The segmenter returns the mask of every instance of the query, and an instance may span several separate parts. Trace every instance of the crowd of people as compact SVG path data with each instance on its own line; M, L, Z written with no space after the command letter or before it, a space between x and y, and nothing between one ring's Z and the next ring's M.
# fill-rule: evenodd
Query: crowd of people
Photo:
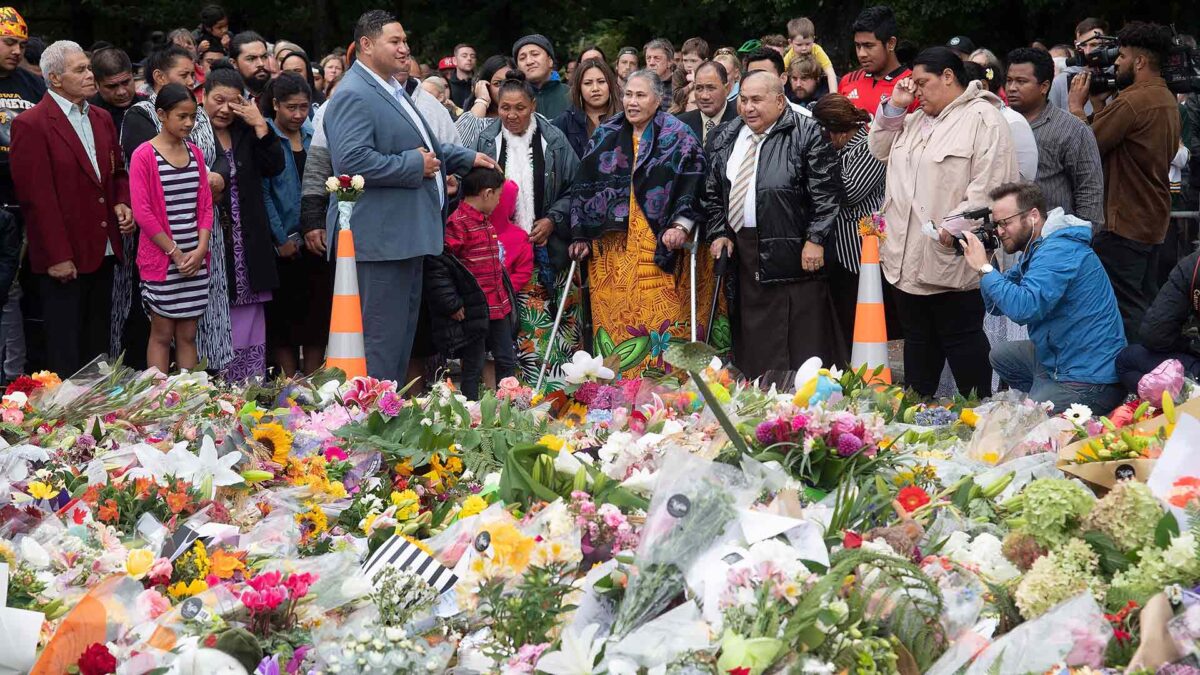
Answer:
M1078 23L1072 44L1034 43L999 56L962 35L920 50L905 40L890 7L865 8L850 29L858 69L839 74L807 17L786 21L786 32L715 50L700 36L675 45L664 37L610 56L591 44L569 54L538 33L517 38L510 52L485 57L463 42L431 69L415 62L401 18L379 9L361 15L348 48L317 58L294 42L231 28L228 15L216 5L203 8L198 28L173 30L138 63L110 43L82 46L67 40L35 46L17 8L0 8L0 285L9 290L0 327L5 380L26 369L26 311L40 317L41 365L67 375L105 351L158 370L205 367L233 379L319 368L328 338L336 209L324 185L329 175L362 175L366 188L351 215L369 375L396 380L423 373L433 359L460 358L463 391L477 397L481 383L515 375L532 384L546 364L553 376L578 348L614 358L623 374L663 372L670 343L696 338L730 349L734 364L750 379L794 370L810 356L845 365L855 333L862 233L878 233L889 334L904 341L904 381L920 394L991 394L996 381L1057 405L1114 406L1143 374L1172 356L1200 377L1200 350L1184 331L1200 313L1194 222L1171 214L1195 209L1200 130L1199 95L1172 92L1161 74L1173 49L1191 40L1159 25L1131 22L1115 33L1095 17ZM1116 48L1109 75L1079 56Z

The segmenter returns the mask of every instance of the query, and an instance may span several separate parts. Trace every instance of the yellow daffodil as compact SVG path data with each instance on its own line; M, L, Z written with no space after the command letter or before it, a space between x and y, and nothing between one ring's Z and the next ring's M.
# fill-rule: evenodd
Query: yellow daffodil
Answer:
M136 548L129 551L126 559L125 568L128 575L134 579L141 579L148 574L154 562L155 558L153 552L146 548Z
M972 408L964 408L960 414L960 421L972 428L974 428L978 422L979 416Z
M36 499L50 499L57 495L58 491L47 484L39 481L32 481L27 484L26 489L29 495Z
M208 585L203 579L196 579L191 582L187 583L180 581L168 587L167 592L173 598L178 599L193 596L208 590Z

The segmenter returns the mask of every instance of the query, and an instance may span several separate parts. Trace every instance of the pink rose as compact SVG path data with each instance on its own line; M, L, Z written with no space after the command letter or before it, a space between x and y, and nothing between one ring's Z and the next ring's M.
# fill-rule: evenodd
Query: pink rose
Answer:
M169 610L171 607L170 601L156 590L152 589L148 589L143 591L136 597L135 604L137 611L148 619L155 619Z
M148 577L153 581L157 583L168 583L173 572L173 566L170 560L164 557L159 557L154 562L151 567Z
M24 414L21 410L12 408L5 408L0 414L0 420L7 424L18 425L22 423L24 419Z

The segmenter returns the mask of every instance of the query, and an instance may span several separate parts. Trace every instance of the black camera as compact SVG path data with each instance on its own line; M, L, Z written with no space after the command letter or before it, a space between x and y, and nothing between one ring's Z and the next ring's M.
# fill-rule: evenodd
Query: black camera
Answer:
M1099 35L1090 39L1097 42L1098 46L1089 53L1080 52L1074 57L1067 60L1066 67L1073 70L1068 72L1068 85L1081 72L1090 72L1089 94L1097 95L1117 90L1115 63L1119 52L1118 40L1116 37Z
M989 254L1001 245L997 233L997 228L991 217L992 212L989 206L963 212L956 217L968 220L982 220L981 225L971 231L982 243ZM964 233L955 234L955 243L954 248L956 255L961 256L965 254L966 241ZM950 216L951 219L957 216Z
M1200 92L1200 56L1196 47L1186 44L1182 36L1177 33L1172 25L1173 36L1171 48L1164 63L1161 67L1161 73L1168 87L1172 93L1181 94L1195 93Z

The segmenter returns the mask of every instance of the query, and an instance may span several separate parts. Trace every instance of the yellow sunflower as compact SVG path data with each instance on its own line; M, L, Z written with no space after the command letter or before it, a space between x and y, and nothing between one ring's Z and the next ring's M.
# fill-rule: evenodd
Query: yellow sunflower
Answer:
M254 439L266 447L272 454L272 460L277 464L286 465L293 444L293 434L277 423L258 424L252 431Z

